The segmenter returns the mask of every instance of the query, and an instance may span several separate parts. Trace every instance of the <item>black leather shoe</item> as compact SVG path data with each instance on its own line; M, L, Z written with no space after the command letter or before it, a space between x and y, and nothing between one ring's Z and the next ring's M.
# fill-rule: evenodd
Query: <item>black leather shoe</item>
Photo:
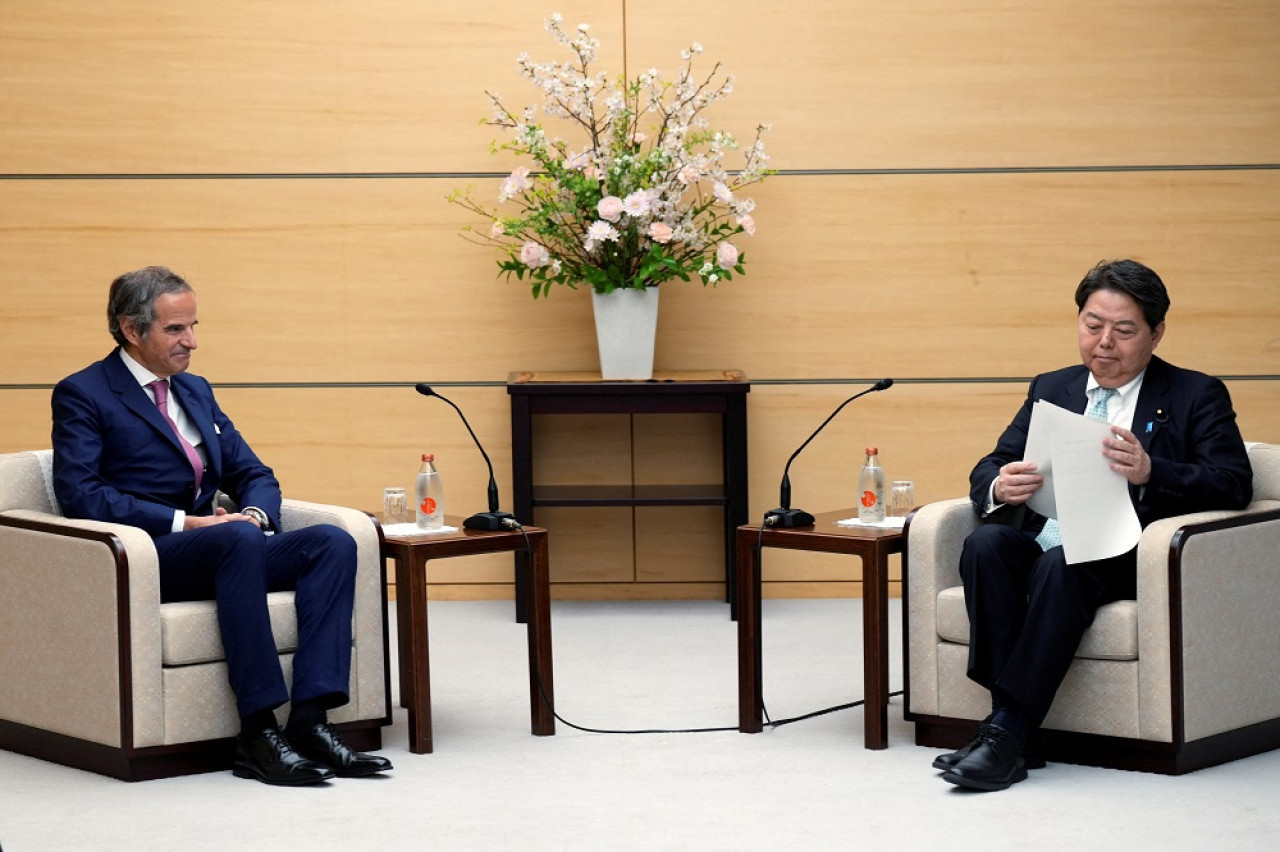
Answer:
M391 761L379 756L355 752L345 744L335 729L327 723L319 723L301 730L285 732L295 750L304 757L328 767L339 777L357 777L366 776L393 769Z
M981 736L976 736L972 741L957 751L941 755L935 758L932 764L933 768L944 771L949 770L970 754L981 742ZM1026 769L1031 770L1045 768L1046 762L1038 733L1033 733L1027 739L1023 756ZM989 718L980 724L989 724Z
M932 767L939 770L946 771L952 768L970 754L981 742L980 737L976 737L959 750L936 757L932 763Z
M968 754L943 774L942 778L950 783L971 789L986 791L1003 790L1028 777L1023 754L1023 742L1014 734L993 724L984 724L979 727L977 744Z
M252 778L271 785L294 786L321 783L334 777L334 773L325 766L304 758L293 749L277 728L266 728L248 740L238 736L236 744L236 757L232 771L237 777Z

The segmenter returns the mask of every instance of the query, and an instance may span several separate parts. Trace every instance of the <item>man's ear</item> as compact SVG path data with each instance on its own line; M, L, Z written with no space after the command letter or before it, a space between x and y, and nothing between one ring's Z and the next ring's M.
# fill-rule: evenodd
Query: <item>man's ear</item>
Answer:
M1152 349L1154 350L1161 340L1166 328L1165 322L1161 322L1153 331L1153 336Z
M138 346L141 340L141 336L137 331L132 318L126 317L120 318L120 329L122 334L131 345Z

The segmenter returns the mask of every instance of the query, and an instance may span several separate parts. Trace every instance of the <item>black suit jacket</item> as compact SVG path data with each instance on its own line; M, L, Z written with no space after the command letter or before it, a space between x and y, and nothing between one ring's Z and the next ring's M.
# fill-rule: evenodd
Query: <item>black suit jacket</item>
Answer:
M1128 489L1142 527L1162 518L1196 511L1245 508L1252 498L1252 470L1226 387L1220 380L1199 372L1181 369L1153 356L1145 372L1131 428L1151 458L1151 476L1147 485ZM1023 459L1033 404L1040 399L1080 414L1086 409L1087 367L1079 365L1039 375L1032 380L1025 403L999 439L994 450L978 462L970 475L971 499L984 520L1036 529L1044 519L1024 506L1000 508L988 515L985 510L990 486L1004 464Z

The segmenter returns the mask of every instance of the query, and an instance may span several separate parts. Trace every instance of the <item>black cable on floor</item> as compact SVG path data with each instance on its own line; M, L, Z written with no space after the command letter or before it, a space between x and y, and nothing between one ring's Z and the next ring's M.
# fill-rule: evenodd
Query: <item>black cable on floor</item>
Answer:
M675 729L671 728L636 729L627 730L594 728L576 724L566 719L559 714L547 693L541 677L541 672L535 661L534 672L541 698L544 704L556 720L573 729L589 733L629 735L638 734L673 734L723 732L739 730L738 726L690 728ZM768 713L762 702L762 707L768 727L773 728L859 706L865 704L865 698L855 701L783 720L773 721L768 718ZM533 558L532 546L522 525L512 521L512 525L519 529L524 536L529 557ZM902 695L902 691L888 693L890 698ZM760 540L762 541L763 527Z

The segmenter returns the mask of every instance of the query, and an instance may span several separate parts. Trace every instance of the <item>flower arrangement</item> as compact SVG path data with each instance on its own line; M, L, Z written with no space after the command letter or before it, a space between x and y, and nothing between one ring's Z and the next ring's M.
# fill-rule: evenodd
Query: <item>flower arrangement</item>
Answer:
M706 286L744 273L745 253L731 238L755 234L754 201L738 193L771 174L762 138L769 126L757 126L755 140L743 152L743 167L732 174L723 167L726 153L740 149L733 135L711 129L702 113L732 92L733 76L722 74L719 62L704 79L693 77L693 58L703 51L697 42L681 53L684 64L672 81L653 68L631 80L612 80L592 67L599 44L583 23L572 36L563 29L558 13L544 24L554 39L573 53L573 61L538 64L524 54L517 59L522 75L542 91L542 115L566 120L580 137L574 142L550 136L532 105L518 117L505 107L497 94L487 92L494 114L484 123L513 131L514 138L492 149L530 157L538 170L520 166L503 180L496 208L477 203L468 192L456 191L447 198L489 221L487 234L464 228L474 242L500 249L500 275L531 281L533 297L547 296L553 283L575 288L581 283L602 294L623 288L644 289L678 277L687 282L696 275Z

